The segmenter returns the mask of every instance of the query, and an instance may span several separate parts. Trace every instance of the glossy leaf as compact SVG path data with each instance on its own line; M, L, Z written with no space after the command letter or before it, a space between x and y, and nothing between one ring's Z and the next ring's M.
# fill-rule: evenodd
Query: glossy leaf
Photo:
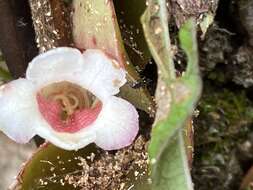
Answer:
M73 184L68 184L65 179L67 175L79 176L85 172L82 166L80 161L83 158L87 160L88 164L97 160L101 159L101 150L94 145L90 145L78 151L66 151L56 147L52 144L46 143L39 148L32 157L24 166L17 178L16 182L11 189L14 190L27 190L34 189L32 190L48 189L53 190L82 189L81 187L74 188ZM136 190L148 190L149 188L148 179L146 175L139 175L136 178L136 170L140 173L144 172L139 169L133 167L133 168L125 177L125 189L127 189L134 186ZM88 159L93 152L95 156L93 161ZM111 160L112 164L116 160ZM87 170L93 171L88 168ZM97 174L98 176L102 174ZM82 176L85 177L85 175Z
M73 7L74 11L73 16L73 38L75 46L81 49L94 48L98 48L103 50L109 55L116 59L120 64L122 66L127 70L128 74L127 78L128 82L122 89L121 96L134 104L138 108L143 110L149 113L154 112L154 103L151 97L148 92L145 88L138 88L136 89L132 88L132 84L139 82L141 80L131 61L135 62L134 58L130 61L125 49L121 36L120 31L115 12L114 8L113 1L109 0L108 1L102 0L73 0Z
M116 13L118 20L121 33L126 50L129 56L133 62L132 62L136 67L140 69L144 69L146 65L149 61L151 59L151 55L148 47L146 43L145 39L140 20L141 15L142 15L145 10L146 6L146 0L129 0L125 1L119 0L114 0L114 4Z

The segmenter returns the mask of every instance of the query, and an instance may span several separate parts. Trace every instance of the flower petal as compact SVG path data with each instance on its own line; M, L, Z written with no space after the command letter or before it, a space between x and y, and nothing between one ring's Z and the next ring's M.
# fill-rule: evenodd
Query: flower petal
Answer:
M55 131L52 127L46 127L48 128L42 127L40 126L35 129L37 134L42 137L46 139L53 144L57 146L66 150L77 150L84 147L89 144L94 142L96 138L96 128L93 127L93 125L91 125L75 133L71 133L59 132Z
M75 72L79 72L83 64L82 54L81 53L78 49L66 47L59 47L61 48L56 48L48 51L45 53L39 55L32 60L29 64L28 68L26 72L26 78L34 82L38 85L46 85L53 82L65 80L66 76L70 76L70 78L74 78L74 76Z
M0 95L0 129L8 136L15 141L21 143L26 143L35 135L34 128L37 122L37 119L39 115L36 105L36 101L34 97L34 88L31 82L27 80L23 79L19 79L11 82L5 85L1 86Z
M120 67L117 61L110 58L100 50L90 49L86 50L83 54L77 49L65 47L61 47L50 50L45 53L38 56L32 60L28 67L26 74L26 78L32 81L36 84L37 88L41 88L51 83L65 81L75 83L79 85L88 90L101 99L105 99L112 95L118 94L120 88L126 81L126 73L124 69Z
M127 146L131 144L135 138L138 132L139 127L138 114L134 106L128 102L120 98L112 96L104 105L98 118L95 125L98 125L97 136L95 142L98 146L106 150L110 150L119 149Z
M71 133L59 132L50 127L46 128L41 125L36 128L36 133L42 137L46 139L57 146L67 150L77 150L89 144L94 142L100 147L106 150L110 150L119 149L129 145L132 143L138 132L138 114L135 108L129 103L123 99L112 96L106 103L103 103L103 107L96 121L90 125L86 127L75 133Z
M117 61L110 58L101 51L99 50L91 49L87 49L83 54L84 61L85 63L83 66L84 73L82 74L84 75L86 80L89 81L87 86L89 90L99 97L101 98L106 97L109 95L114 95L118 93L121 86L126 83L126 73L124 69L120 67ZM99 94L95 93L99 91Z

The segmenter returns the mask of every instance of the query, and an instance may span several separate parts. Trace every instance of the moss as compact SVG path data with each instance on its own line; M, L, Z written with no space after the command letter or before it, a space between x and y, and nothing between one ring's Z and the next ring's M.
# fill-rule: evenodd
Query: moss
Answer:
M252 102L248 99L244 90L238 89L233 89L231 90L216 86L213 86L210 82L205 82L205 87L202 99L199 105L199 115L195 120L195 157L193 171L193 176L196 189L201 190L207 189L226 190L238 189L243 173L243 167L239 160L241 160L237 153L239 145L243 143L247 139L250 132L250 126L252 123L253 113Z

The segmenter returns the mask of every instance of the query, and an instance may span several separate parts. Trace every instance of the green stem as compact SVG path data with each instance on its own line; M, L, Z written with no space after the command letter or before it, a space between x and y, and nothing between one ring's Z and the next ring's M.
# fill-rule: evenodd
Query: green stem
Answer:
M175 69L172 57L171 49L171 45L169 32L168 25L168 14L166 4L166 0L154 0L149 2L149 8L147 8L141 19L142 21L144 33L152 55L154 59L158 66L158 68L163 79L167 83L169 83L176 78Z

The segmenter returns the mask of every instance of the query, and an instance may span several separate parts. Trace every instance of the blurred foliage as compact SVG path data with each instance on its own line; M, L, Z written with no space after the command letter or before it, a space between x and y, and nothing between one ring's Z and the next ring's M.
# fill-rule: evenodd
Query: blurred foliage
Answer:
M0 51L0 79L3 81L8 81L12 79L12 78L11 74L7 71L6 66L2 53Z

